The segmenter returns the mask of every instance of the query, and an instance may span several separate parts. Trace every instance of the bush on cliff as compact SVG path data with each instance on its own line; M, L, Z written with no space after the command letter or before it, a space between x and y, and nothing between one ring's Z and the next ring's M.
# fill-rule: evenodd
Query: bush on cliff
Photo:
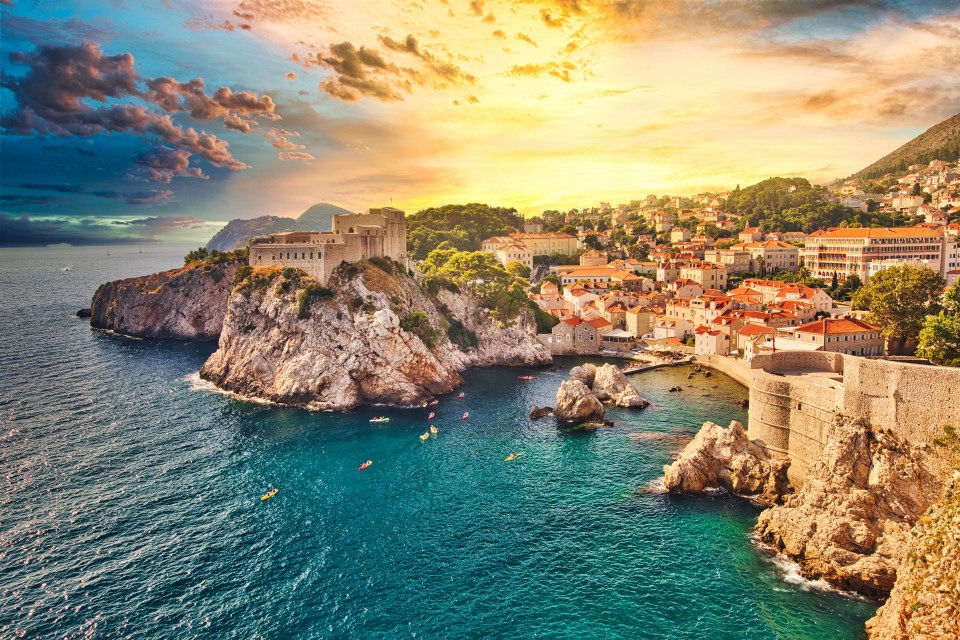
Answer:
M195 264L204 264L213 265L220 264L232 261L238 261L247 262L249 258L249 249L246 247L226 252L215 250L209 250L203 247L187 252L184 258L184 265Z
M401 320L400 325L403 330L418 336L423 341L425 345L432 348L436 345L440 335L440 332L433 328L426 313L419 311L414 311L409 313Z
M310 314L310 307L313 302L324 299L332 298L334 294L333 290L316 282L310 281L303 283L302 287L298 292L296 297L298 314L297 315L298 319L306 319Z
M233 281L233 285L236 286L238 285L248 278L253 272L253 267L245 265L238 268L234 275Z

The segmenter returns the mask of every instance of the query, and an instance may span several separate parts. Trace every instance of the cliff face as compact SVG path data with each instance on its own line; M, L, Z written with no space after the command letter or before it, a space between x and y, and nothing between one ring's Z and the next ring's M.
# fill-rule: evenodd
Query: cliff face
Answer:
M941 500L933 505L912 531L910 549L899 566L897 581L890 597L874 618L867 622L867 629L871 640L932 640L946 638L960 638L960 530L960 473L955 473L945 490Z
M463 382L458 372L469 366L549 364L550 354L536 340L535 325L523 317L512 326L500 329L493 320L483 319L483 311L465 294L440 295L440 305L405 273L388 273L370 264L342 265L330 279L331 296L320 293L312 303L301 303L315 285L295 274L268 273L258 270L230 298L218 351L203 365L201 376L227 390L280 403L322 410L347 410L363 404L416 405L438 394L449 392ZM447 338L447 327L459 322L459 338L477 347L460 347Z
M97 289L91 304L91 327L110 330L120 334L138 337L206 341L216 340L220 334L238 263L230 262L217 265L192 265L182 268L141 277L125 279L107 283Z
M803 487L781 505L760 514L756 530L760 539L801 564L805 575L823 579L840 588L874 596L887 595L893 587L898 567L909 543L909 531L939 494L942 485L924 464L922 454L894 435L872 430L861 421L839 417L829 434L826 447L812 465Z

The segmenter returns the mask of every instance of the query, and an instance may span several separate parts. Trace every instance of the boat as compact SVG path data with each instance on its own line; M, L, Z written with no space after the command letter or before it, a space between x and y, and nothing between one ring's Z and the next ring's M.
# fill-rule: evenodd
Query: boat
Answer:
M434 425L430 425L430 427L429 429L431 434L436 435L438 434L438 430Z
M599 421L589 421L581 424L581 427L585 429L595 429L600 428L606 426L605 422Z
M462 420L465 420L469 418L469 412L465 412L462 417Z
M273 497L277 494L279 490L278 488L275 488L270 491L262 496L261 501L265 501Z
M435 406L440 403L439 402L438 400L433 400L432 402L428 403L428 406L433 407L431 406Z
M433 412L431 412L428 417L428 420L432 420L435 416L435 413Z
M364 470L368 468L373 464L371 460L367 460L358 467L358 470Z
M368 421L371 423L385 423L390 422L391 419L389 417L381 416L379 417L372 418Z
M519 453L511 452L505 459L506 462L512 461L518 459L522 454L523 453Z
M526 375L528 376L517 376L517 379L522 380L532 380L537 379L537 376L532 376Z
M421 441L425 441L429 438L430 434L429 432L425 432L419 436Z
M457 398L460 399L464 398L464 395L466 395L462 392L458 394Z

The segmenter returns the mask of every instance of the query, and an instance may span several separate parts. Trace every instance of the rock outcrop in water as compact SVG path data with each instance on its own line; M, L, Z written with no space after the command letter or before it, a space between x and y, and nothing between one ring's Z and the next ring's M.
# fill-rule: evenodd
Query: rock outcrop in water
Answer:
M947 485L941 499L922 517L911 532L909 551L898 565L897 580L888 600L878 611L876 617L866 622L870 640L937 640L945 638L960 638L960 473L955 473Z
M774 456L760 443L749 439L741 423L733 421L727 429L712 422L706 422L694 438L683 450L676 461L664 467L664 485L667 490L682 493L701 493L709 489L724 489L738 495L751 498L759 503L770 505L778 502L789 489L786 474L789 464L787 460Z
M570 372L570 378L582 382L598 400L618 407L643 408L649 406L649 402L640 396L636 388L628 381L623 373L617 366L608 363L598 367L589 363L573 367Z
M906 555L911 529L938 496L942 485L925 466L921 455L905 441L892 434L873 430L861 421L839 417L827 435L825 448L813 464L801 489L779 505L760 514L756 530L759 539L800 564L805 575L826 580L839 588L873 596L887 595L893 587L901 561Z
M215 341L220 335L236 271L241 263L233 261L219 264L193 264L177 269L145 276L114 281L100 286L94 295L90 311L92 327L135 337L205 341Z
M596 420L601 420L605 414L605 409L603 405L580 379L570 379L562 382L557 392L554 416L559 420L569 422L580 422Z
M347 410L363 404L414 406L457 387L462 381L459 372L470 366L515 365L540 365L552 362L549 352L537 342L535 322L525 314L501 327L466 294L429 295L401 269L385 269L368 263L343 264L332 276L327 290L294 270L256 269L230 298L218 351L203 365L201 376L226 390L271 401L321 410Z

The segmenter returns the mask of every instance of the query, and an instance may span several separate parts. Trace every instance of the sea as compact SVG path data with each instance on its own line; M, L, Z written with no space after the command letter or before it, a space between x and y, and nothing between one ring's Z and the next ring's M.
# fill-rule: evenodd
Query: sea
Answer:
M544 369L495 368L467 371L462 389L441 398L429 423L427 409L362 408L348 413L319 413L260 404L216 392L196 375L216 345L137 340L94 331L76 315L103 282L179 266L188 247L144 246L15 248L0 250L0 477L0 638L329 638L858 639L877 605L802 579L796 567L754 544L749 535L759 509L730 495L676 496L661 492L662 469L704 421L745 420L745 389L720 374L687 378L690 368L680 367L631 376L652 406L642 411L612 409L615 426L592 431L560 429L551 418L531 421L529 409L550 403L573 358ZM439 433L421 442L431 421ZM382 414L390 423L369 423Z

